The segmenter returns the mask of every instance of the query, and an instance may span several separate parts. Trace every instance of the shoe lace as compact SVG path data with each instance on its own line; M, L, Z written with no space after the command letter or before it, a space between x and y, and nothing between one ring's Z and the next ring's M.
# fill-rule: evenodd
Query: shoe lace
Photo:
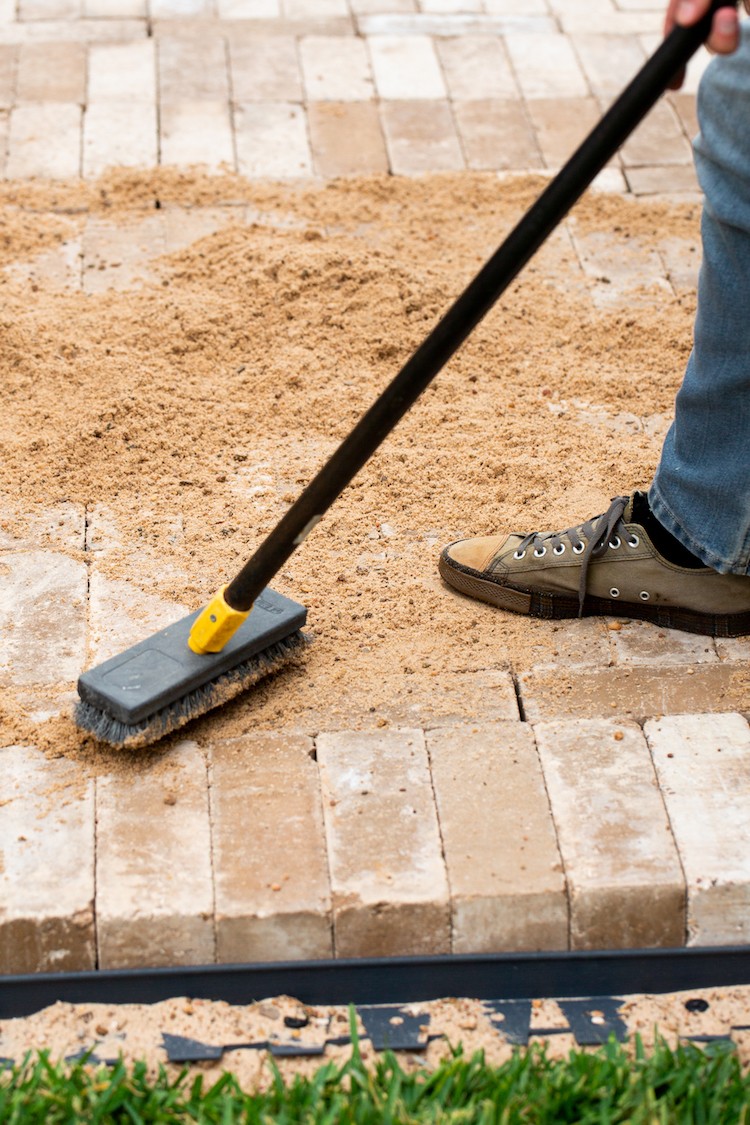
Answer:
M563 537L567 537L573 547L578 553L582 552L578 595L579 601L579 617L582 616L586 591L589 565L591 561L605 553L611 540L618 535L624 536L625 530L623 516L629 496L614 497L606 512L590 519L581 524L559 532L532 532L523 539L516 549L519 554L528 550L538 550L549 547L554 548L562 546Z

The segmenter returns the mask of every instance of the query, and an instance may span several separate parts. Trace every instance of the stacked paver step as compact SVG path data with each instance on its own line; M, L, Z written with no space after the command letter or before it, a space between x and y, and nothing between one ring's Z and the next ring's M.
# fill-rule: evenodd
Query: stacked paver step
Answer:
M264 731L202 748L186 739L133 773L80 781L75 762L50 758L29 745L2 749L0 848L4 856L0 965L5 973L138 966L362 956L696 945L737 945L750 938L750 818L736 795L750 785L750 726L740 714L666 716L640 725L615 719L563 720L531 724L509 721L426 730L335 731L315 737Z

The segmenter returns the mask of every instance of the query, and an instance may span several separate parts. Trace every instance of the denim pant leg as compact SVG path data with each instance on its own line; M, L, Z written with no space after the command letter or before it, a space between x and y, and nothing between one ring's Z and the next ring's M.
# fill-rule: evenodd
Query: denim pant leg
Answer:
M698 98L700 133L694 145L697 174L705 197L701 231L703 245L693 349L675 405L675 420L667 435L649 497L654 514L669 531L707 565L723 573L750 574L750 25L743 23L740 49L733 55L713 58L701 81Z

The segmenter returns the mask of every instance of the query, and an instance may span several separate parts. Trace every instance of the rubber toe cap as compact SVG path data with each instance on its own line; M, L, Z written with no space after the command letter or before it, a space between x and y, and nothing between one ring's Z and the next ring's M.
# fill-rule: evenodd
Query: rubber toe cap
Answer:
M456 541L445 548L443 555L446 562L471 569L479 572L483 572L500 550L506 540L505 537L493 536L486 536Z

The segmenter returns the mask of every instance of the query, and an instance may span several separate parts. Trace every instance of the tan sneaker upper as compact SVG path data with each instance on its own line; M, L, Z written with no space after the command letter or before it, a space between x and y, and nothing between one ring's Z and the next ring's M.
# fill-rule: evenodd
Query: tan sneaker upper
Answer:
M660 555L642 527L628 518L632 511L632 500L623 497L622 517L613 519L610 532L594 553L589 549L585 577L585 595L618 603L647 603L714 614L736 614L750 611L750 578L739 575L723 575L709 568L689 569L672 564ZM590 542L605 529L607 514L563 532L540 532L528 537L517 533L503 536L488 536L458 541L448 546L443 553L445 563L473 572L479 577L513 588L580 597L582 572Z

